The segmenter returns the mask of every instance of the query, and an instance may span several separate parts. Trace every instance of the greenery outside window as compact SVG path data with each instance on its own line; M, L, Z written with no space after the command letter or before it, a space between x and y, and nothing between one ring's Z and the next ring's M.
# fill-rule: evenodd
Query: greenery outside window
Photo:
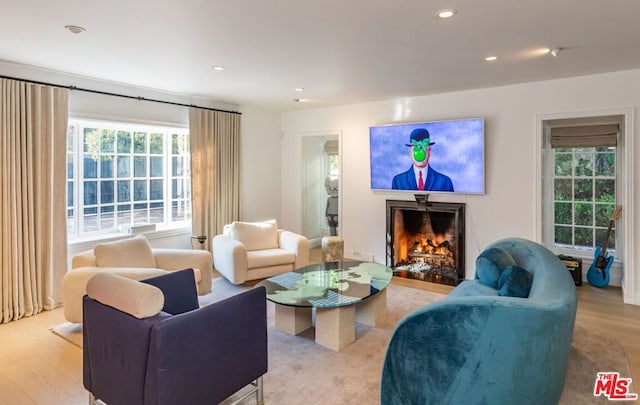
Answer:
M554 165L553 182L554 243L555 247L563 249L592 250L604 242L611 217L616 206L616 147L576 147L574 148L552 148ZM609 251L615 250L615 232L612 231L608 246Z
M87 121L70 119L67 140L67 226L70 239L95 234L116 232L119 226L142 223L159 224L169 224L190 223L191 215L190 166L189 141L187 130L183 128L155 127L112 122Z

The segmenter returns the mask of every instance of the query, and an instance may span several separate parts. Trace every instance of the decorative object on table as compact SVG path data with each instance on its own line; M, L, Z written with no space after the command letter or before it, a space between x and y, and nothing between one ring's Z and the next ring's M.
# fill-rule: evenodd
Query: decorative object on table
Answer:
M600 246L596 247L594 260L587 272L587 279L589 283L597 287L604 287L608 285L610 280L610 270L615 258L607 253L607 249L613 226L616 220L619 219L622 207L618 206L614 211L610 220L606 236Z
M339 262L343 260L344 256L344 242L343 238L335 236L329 236L327 237L323 237L321 241L322 261L325 262Z

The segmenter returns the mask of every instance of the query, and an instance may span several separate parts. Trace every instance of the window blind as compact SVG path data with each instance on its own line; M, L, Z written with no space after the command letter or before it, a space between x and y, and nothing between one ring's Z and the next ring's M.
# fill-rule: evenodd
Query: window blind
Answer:
M338 155L339 151L339 145L337 140L329 140L324 143L324 152L329 155Z
M577 147L608 147L617 145L618 124L603 124L601 125L575 126L565 127L557 127L551 128L551 146L554 148Z

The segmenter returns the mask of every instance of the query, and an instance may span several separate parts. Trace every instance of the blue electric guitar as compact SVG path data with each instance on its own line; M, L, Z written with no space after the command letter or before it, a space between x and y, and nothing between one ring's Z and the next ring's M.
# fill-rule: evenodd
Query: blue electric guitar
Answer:
M604 287L608 285L609 281L609 272L614 260L614 257L607 254L607 248L614 223L619 218L622 207L618 206L612 215L608 228L606 236L601 246L596 247L594 260L587 273L587 278L589 283L597 287Z

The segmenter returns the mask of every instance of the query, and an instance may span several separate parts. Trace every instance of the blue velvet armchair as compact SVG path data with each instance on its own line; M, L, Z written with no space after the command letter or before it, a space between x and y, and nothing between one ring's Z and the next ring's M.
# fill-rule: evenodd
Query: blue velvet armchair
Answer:
M563 390L576 315L577 297L574 282L568 270L552 252L537 243L519 238L508 238L491 244L476 260L476 279L463 281L442 301L419 308L402 319L395 328L388 346L382 373L381 390L381 405L468 404L523 404L538 405L557 404Z
M255 288L222 301L199 308L192 269L170 273L140 282L109 274L94 277L87 287L87 295L83 299L83 381L92 401L99 399L110 405L151 405L216 404L252 384L253 388L245 397L255 394L257 404L263 404L262 376L267 370L266 294L264 288Z

